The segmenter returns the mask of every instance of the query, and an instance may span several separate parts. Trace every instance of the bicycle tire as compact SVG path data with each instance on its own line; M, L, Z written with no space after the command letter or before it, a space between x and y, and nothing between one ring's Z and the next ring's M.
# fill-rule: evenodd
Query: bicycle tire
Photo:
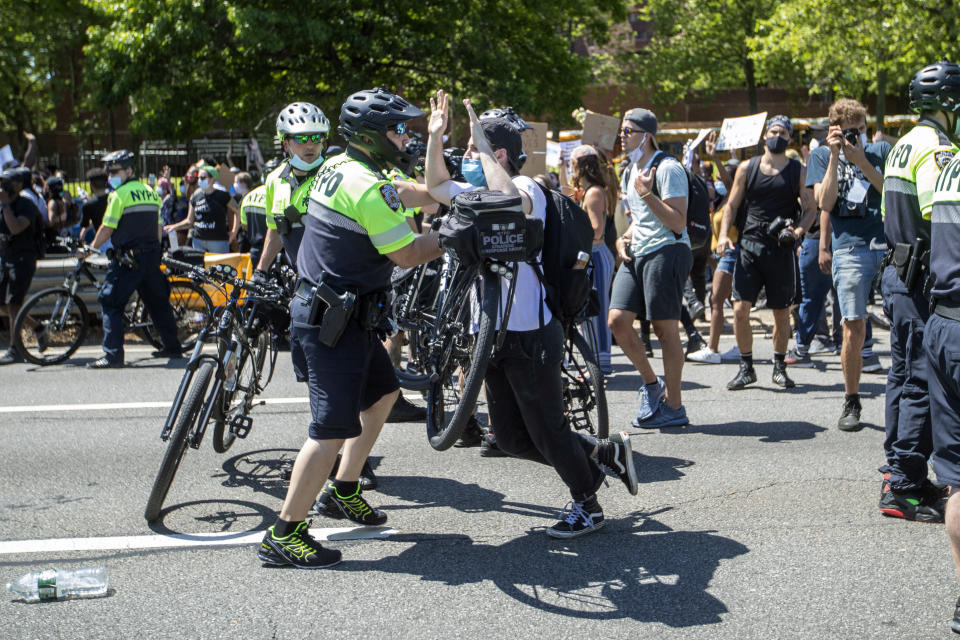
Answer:
M426 424L428 440L433 448L440 451L450 448L459 437L473 413L492 350L495 331L495 323L500 301L500 278L492 273L484 273L482 280L483 285L478 332L474 335L469 366L461 388L456 373L457 367L445 363L439 380L431 383L428 393L427 414ZM462 305L470 305L469 295L463 295L458 302L457 312L462 313ZM451 407L446 407L447 399L452 401ZM443 313L438 313L438 317L443 317Z
M165 451L144 512L144 518L151 524L158 519L174 477L188 446L188 437L201 409L214 368L213 362L204 361L200 365L194 375L190 388L186 394L175 425L167 442Z
M609 435L609 417L602 374L593 351L584 335L574 326L571 330L565 346L565 359L562 365L564 412L573 429L585 430L601 439L606 439Z
M238 361L237 386L233 391L223 390L221 397L222 407L222 417L216 419L212 437L212 445L216 453L226 453L235 441L237 436L228 426L234 415L248 415L252 406L252 400L259 392L259 387L267 352L269 348L269 337L266 331L260 331L254 340L254 348L252 352L245 347ZM257 366L253 367L255 359ZM255 376L256 371L260 374Z
M32 363L45 366L62 362L69 358L82 344L89 328L90 319L88 310L80 297L61 287L41 290L26 300L15 319L12 331L14 347L24 359ZM35 331L35 326L42 326L42 336Z
M425 332L418 328L414 328L405 331L409 347L416 356L412 359L406 360L406 364L398 367L393 368L402 389L413 391L427 391L431 385L430 375L422 371L424 363L422 357L417 357L423 350L420 344L421 335Z
M184 351L193 349L200 331L208 324L213 315L213 304L207 292L200 286L188 280L170 280L170 300L179 340ZM137 334L156 348L160 349L164 347L152 320L146 310L139 296L132 315L133 322L138 323Z
M414 270L395 268L394 273L391 309L393 316L407 340L406 350L401 347L400 364L394 370L401 388L412 391L428 391L431 382L426 365L427 350L422 343L423 339L432 333L434 318L423 310L433 308L432 301L426 302L436 285L436 268L430 273L429 264L418 267ZM423 279L419 278L421 269L433 275L425 275Z

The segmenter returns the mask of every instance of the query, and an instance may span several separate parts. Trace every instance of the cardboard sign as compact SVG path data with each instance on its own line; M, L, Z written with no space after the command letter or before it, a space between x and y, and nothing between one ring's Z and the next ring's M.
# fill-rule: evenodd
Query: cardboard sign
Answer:
M560 164L561 151L561 147L560 143L548 140L546 144L546 155L545 157L547 166L553 168L558 168Z
M530 177L545 173L547 165L546 158L548 123L528 122L532 129L522 131L522 147L527 156L526 162L519 172L523 175Z
M743 148L756 145L763 131L763 127L767 117L767 111L753 115L734 118L727 118L723 120L717 144L717 150L729 150Z
M18 164L13 155L10 145L4 145L0 150L0 169L6 168L8 166L14 166Z
M572 170L570 157L573 150L585 143L580 139L575 139L573 140L565 140L560 142L559 145L564 154L565 160L565 171L568 178L572 175Z
M588 144L607 151L612 151L618 140L621 120L614 117L587 111L583 125L582 144Z

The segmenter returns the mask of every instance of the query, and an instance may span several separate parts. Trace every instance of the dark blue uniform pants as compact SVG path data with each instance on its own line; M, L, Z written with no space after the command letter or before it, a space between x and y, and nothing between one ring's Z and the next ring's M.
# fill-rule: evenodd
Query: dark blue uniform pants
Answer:
M929 388L933 422L933 436L934 450L932 462L938 481L942 484L960 487L960 322L933 314L929 319L925 328L924 345L930 368Z
M884 445L887 464L879 470L891 473L890 484L894 489L909 490L918 488L927 477L927 461L932 451L931 417L928 391L929 365L923 346L924 326L929 316L927 300L919 293L909 294L892 266L887 266L882 277L884 311L890 321L890 345L891 361L886 388L885 438Z
M170 290L167 278L160 270L161 250L157 249L136 254L137 267L133 269L122 266L116 262L112 262L107 272L104 284L97 296L102 308L104 337L103 348L106 357L112 362L122 362L124 358L123 349L124 335L123 310L134 291L138 292L156 328L165 349L173 351L181 350L176 324L169 300Z
M563 335L559 323L554 320L542 329L523 332L508 332L501 349L492 356L485 377L486 396L490 418L498 446L508 454L551 465L568 487L574 500L581 501L595 493L606 476L589 455L596 445L594 439L572 431L563 414L562 381L560 368L563 356Z

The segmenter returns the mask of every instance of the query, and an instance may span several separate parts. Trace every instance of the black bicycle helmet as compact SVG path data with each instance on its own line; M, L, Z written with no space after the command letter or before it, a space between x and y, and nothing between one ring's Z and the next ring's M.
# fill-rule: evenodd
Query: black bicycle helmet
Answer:
M498 118L507 120L516 127L518 131L531 130L534 128L527 123L516 113L512 107L509 106L501 108L494 108L483 112L479 117L480 120Z
M409 166L416 161L416 156L406 149L400 150L385 136L389 128L398 124L425 115L422 111L401 97L378 87L373 89L359 91L348 97L341 107L338 131L349 143L362 149L371 155L375 160L399 167Z
M960 65L945 61L941 61L924 67L915 74L909 86L909 92L910 108L916 112L929 111L944 111L949 113L960 111Z
M105 155L102 160L108 170L122 169L129 168L133 168L135 160L135 155L131 152L127 150L117 150Z

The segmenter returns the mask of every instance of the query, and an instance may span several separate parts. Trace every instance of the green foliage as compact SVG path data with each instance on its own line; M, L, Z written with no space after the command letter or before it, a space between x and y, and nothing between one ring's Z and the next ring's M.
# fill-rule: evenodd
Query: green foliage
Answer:
M864 0L854 3L843 0L783 0L768 19L762 21L758 35L750 41L750 47L758 61L758 76L763 80L783 86L809 87L811 91L829 96L841 94L861 98L878 90L878 79L883 78L891 92L903 95L910 78L922 65L945 57L960 58L957 42L960 35L960 9L954 0Z
M606 39L610 24L624 19L625 9L619 0L500 0L465 0L453 3L442 0L327 0L323 2L294 2L275 0L118 0L114 1L84 0L103 17L103 26L91 28L86 53L86 77L91 90L91 104L104 109L129 102L133 113L132 127L143 136L184 139L217 125L269 132L278 109L294 99L316 102L335 122L342 99L352 91L382 85L422 104L436 89L445 88L457 98L469 97L480 105L511 104L521 112L543 116L566 113L580 104L582 89L590 79L590 62L573 54L569 46L573 26L598 42Z

